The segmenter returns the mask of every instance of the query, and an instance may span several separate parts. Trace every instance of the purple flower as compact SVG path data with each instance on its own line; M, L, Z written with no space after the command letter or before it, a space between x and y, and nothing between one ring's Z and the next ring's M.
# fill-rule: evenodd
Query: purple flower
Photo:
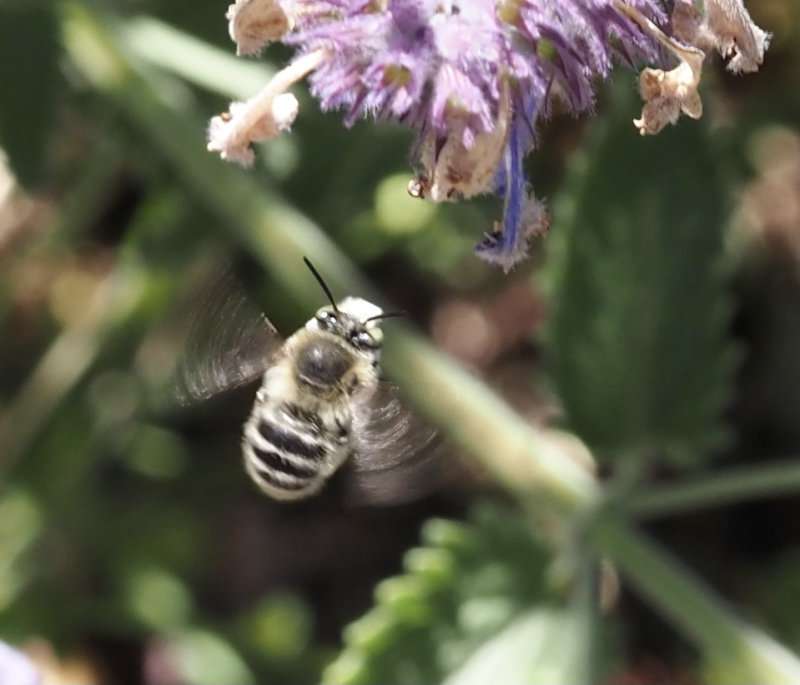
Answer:
M253 52L276 38L297 49L297 57L253 101L233 104L229 113L211 120L209 148L244 164L252 160L251 141L270 138L290 126L298 109L292 95L283 92L291 83L310 74L311 89L324 109L344 109L347 127L363 116L394 120L417 131L418 139L412 154L421 167L408 186L410 194L436 202L455 201L489 192L504 196L504 218L477 244L477 255L508 270L525 255L529 238L547 228L547 215L542 203L534 198L523 168L524 157L534 145L537 122L558 104L574 115L593 107L595 82L607 76L614 63L656 62L671 50L681 61L694 50L704 58L706 48L698 50L685 37L679 42L663 32L668 19L657 0L479 0L239 0L229 8L230 32L242 52ZM667 79L678 84L661 90L658 106L648 102L651 112L663 103L665 113L639 127L646 133L684 113L697 113L697 103L683 85L695 86L700 73L693 63ZM708 42L711 32L698 19L694 31ZM725 0L742 16L749 17L738 0ZM741 44L742 31L725 43L727 49Z
M41 681L41 677L37 670L29 658L21 652L0 641L0 685L38 685Z

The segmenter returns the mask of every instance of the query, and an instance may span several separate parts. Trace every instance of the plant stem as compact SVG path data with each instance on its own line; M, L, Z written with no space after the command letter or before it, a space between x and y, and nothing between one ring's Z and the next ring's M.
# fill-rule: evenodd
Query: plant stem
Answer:
M148 83L141 66L125 51L124 35L78 2L65 3L65 32L67 51L78 69L96 90L116 104L171 166L188 191L226 222L235 240L252 253L295 298L311 307L318 301L318 290L301 265L304 254L319 268L334 291L356 293L382 304L382 298L317 226L242 171L224 164L204 150L203 126L191 114ZM531 507L544 506L572 516L591 517L601 494L599 484L556 443L523 422L508 405L476 379L408 328L393 322L392 334L386 336L384 365L390 375L402 380L407 395L500 483ZM742 672L753 683L800 683L800 661L768 637L740 621L705 587L648 541L608 513L596 519L589 531L599 551L610 554L634 585L642 589L664 613L714 657L738 664L746 656Z
M745 623L706 585L677 560L634 528L609 512L605 512L593 519L588 531L589 537L598 551L611 557L630 583L656 606L696 645L703 649L706 663L723 669L729 679L724 682L739 685L751 685L755 683L792 685L800 682L800 663L797 656L756 628Z
M154 18L141 17L127 21L122 29L128 44L137 55L151 64L179 76L189 82L229 98L246 99L262 88L273 76L276 70L263 62L244 61L197 38L184 33Z
M386 358L383 366L403 380L403 392L430 418L467 451L504 487L526 499L534 492L547 498L551 504L568 513L592 509L598 500L599 486L592 475L572 458L566 455L540 431L534 430L517 416L511 408L480 381L467 373L452 360L417 335L405 330L387 337L385 342Z
M718 473L695 480L672 484L634 495L624 505L625 511L639 518L657 517L755 499L800 493L800 461L794 459Z

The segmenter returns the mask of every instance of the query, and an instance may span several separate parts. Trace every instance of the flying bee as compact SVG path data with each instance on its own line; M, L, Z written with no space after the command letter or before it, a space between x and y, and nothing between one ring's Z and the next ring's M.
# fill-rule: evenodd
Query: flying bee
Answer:
M435 432L402 408L394 387L379 380L383 319L403 314L385 311L364 299L349 296L337 303L324 280L308 260L304 260L330 302L285 342L265 316L252 316L242 298L221 304L220 311L233 320L233 329L212 321L205 336L191 335L192 340L210 346L210 353L193 365L184 365L182 372L184 393L199 400L263 375L250 416L244 425L242 447L246 472L263 493L278 500L297 500L316 494L339 468L349 462L355 471L354 483L361 499L395 501L408 496L408 489L419 491L423 483L429 488L433 471L426 455L434 452Z

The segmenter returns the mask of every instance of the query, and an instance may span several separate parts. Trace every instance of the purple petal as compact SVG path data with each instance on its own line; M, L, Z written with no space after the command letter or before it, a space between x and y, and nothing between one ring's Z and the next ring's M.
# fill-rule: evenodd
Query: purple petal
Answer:
M504 164L502 176L502 189L505 195L504 212L501 232L488 234L475 247L476 255L487 261L501 266L507 271L516 263L526 256L528 240L523 231L521 226L526 198L526 180L523 168L524 151L520 144L521 130L515 125L510 132L508 144L504 156Z
M39 685L41 682L41 676L31 660L23 653L0 641L0 685Z

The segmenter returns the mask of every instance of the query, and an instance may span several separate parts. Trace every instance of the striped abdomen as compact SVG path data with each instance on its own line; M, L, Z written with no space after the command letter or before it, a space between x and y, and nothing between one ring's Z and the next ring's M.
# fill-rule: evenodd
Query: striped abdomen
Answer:
M245 427L243 449L246 471L263 492L278 499L295 499L309 496L321 488L327 479L349 455L350 447L349 433L350 425L349 410L343 416L329 411L327 417L290 401L277 402L257 401Z

